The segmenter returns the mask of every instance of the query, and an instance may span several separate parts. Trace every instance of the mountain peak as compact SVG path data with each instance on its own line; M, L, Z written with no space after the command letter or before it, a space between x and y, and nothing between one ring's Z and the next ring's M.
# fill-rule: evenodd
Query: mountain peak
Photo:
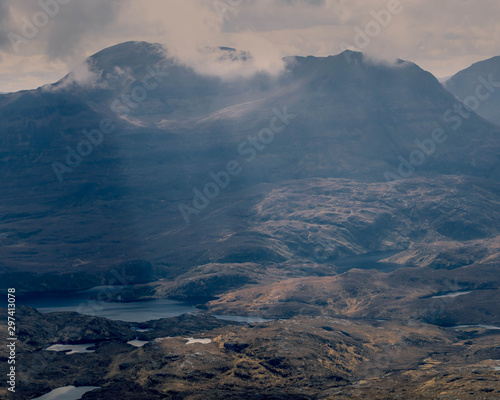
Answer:
M470 100L469 105L482 117L496 124L500 124L500 92L498 88L500 85L500 56L496 56L489 59L472 64L471 66L459 72L453 76L444 83L444 87L460 100L465 101Z
M89 57L87 62L96 67L107 72L116 67L125 67L134 68L134 66L153 65L167 57L167 51L160 43L150 43L142 41L129 41L108 47Z

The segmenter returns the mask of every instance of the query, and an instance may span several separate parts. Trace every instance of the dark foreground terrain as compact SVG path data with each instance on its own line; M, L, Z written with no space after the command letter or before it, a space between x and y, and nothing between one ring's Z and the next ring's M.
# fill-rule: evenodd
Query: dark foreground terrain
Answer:
M18 309L18 320L24 323L19 332L18 361L18 394L8 397L15 399L30 399L62 386L98 386L102 388L87 394L82 399L342 399L498 399L500 395L500 331L478 327L444 328L414 321L384 321L302 316L256 324L228 324L208 316L190 315L140 324L140 328L152 330L145 332L135 332L131 328L138 325L67 313L42 315L31 308ZM93 343L95 352L83 354L68 354L44 350L53 343ZM136 337L149 342L139 349L126 343ZM210 340L204 343L187 343L190 337ZM8 353L2 348L2 363ZM7 391L2 388L1 397L7 398ZM6 331L2 327L2 341Z

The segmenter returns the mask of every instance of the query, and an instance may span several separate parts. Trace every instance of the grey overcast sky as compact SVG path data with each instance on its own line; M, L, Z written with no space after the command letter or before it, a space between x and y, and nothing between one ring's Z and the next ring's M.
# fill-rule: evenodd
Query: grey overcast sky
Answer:
M131 40L141 40L163 43L173 55L203 71L217 73L217 66L201 63L199 49L209 46L228 46L251 52L255 60L254 68L271 72L280 70L282 56L297 55L325 56L337 54L347 47L360 50L378 58L387 59L401 58L415 62L438 77L451 75L475 62L500 54L500 1L496 0L226 0L0 0L0 92L34 88L56 81L81 63L88 56L110 45Z

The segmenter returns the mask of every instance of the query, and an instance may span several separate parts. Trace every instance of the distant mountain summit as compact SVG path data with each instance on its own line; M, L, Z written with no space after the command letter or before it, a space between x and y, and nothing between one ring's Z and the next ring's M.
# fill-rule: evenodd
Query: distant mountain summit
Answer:
M500 55L487 60L476 63L466 69L459 72L444 83L445 88L461 100L467 103L469 107L482 117L492 122L500 125Z
M469 174L497 174L497 159L487 156L498 144L498 130L474 114L464 117L455 109L456 101L431 74L412 63L400 60L392 64L371 61L361 53L349 51L330 57L287 57L285 71L278 77L260 73L248 78L229 79L200 74L170 56L168 51L159 45L142 42L126 42L103 50L90 57L85 64L56 83L31 91L0 95L0 116L4 122L0 129L0 141L5 152L25 153L49 162L48 154L69 141L76 140L83 127L97 125L104 118L110 118L119 129L129 130L148 129L149 134L156 132L180 133L188 130L192 135L182 139L185 143L200 134L212 144L207 155L219 152L219 146L236 147L249 135L266 127L266 118L272 118L274 108L292 111L297 117L287 131L276 136L278 146L270 146L266 151L275 165L259 164L275 172L264 174L268 180L299 176L342 177L359 177L378 180L421 172L451 173L460 171ZM222 47L208 51L207 58L215 53L226 62L246 62L252 55L234 49ZM261 179L261 173L254 176L256 181ZM198 144L189 149L195 151Z

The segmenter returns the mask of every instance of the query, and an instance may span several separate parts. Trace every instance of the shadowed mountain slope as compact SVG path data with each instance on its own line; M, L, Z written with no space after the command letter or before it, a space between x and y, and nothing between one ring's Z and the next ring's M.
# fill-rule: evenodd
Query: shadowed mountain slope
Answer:
M91 57L86 64L55 84L31 91L0 95L1 220L0 267L9 281L18 279L17 271L50 272L54 274L47 281L32 280L29 286L49 287L66 276L87 276L75 283L84 286L106 282L106 274L100 273L139 260L134 266L153 265L147 275L151 278L176 277L202 264L253 262L263 265L311 259L315 243L303 242L313 224L321 224L321 236L340 244L338 255L399 248L426 241L437 235L442 240L467 240L497 236L496 223L466 228L463 238L455 230L455 209L445 202L434 205L440 218L418 228L418 214L406 215L408 204L392 202L384 212L388 173L412 179L398 187L417 192L420 187L437 185L440 199L449 191L464 197L465 215L474 215L480 204L486 210L495 210L499 172L500 128L474 114L462 119L458 127L442 118L458 101L430 74L413 63L400 61L392 66L369 62L361 53L352 52L324 58L292 57L285 60L285 70L277 77L259 73L249 78L230 79L202 76L170 57L166 49L143 42L127 42L104 50ZM362 190L368 182L381 186L359 202L379 201L374 218L342 221L329 218L339 206L326 200L324 189L310 180L326 178L343 190ZM304 218L293 230L282 230L274 220L285 217L266 214L263 204L272 207L277 198L290 215L304 206L300 198L293 200L298 186L309 187L313 197L307 205L325 207L312 223L304 212L299 218ZM222 59L245 63L251 56L227 48L213 49ZM401 215L399 222L390 223L377 240L368 240L370 229L378 229L385 215ZM476 197L466 200L471 182L463 185L460 176L475 176L481 188ZM456 177L426 182L445 173ZM349 179L352 189L335 179ZM346 210L352 205L347 195ZM488 216L495 221L495 211Z

